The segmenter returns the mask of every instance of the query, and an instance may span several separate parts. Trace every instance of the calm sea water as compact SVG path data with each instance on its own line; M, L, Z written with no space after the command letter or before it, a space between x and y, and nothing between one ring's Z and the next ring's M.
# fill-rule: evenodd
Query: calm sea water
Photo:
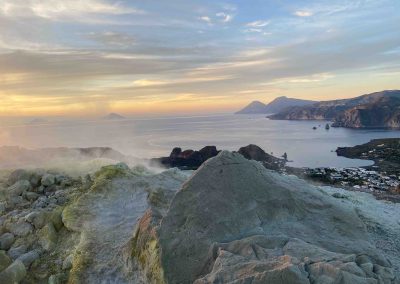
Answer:
M37 125L30 125L7 127L0 127L0 145L16 145L31 148L56 147L62 146L73 147L109 146L124 153L143 158L148 158L168 155L173 147L178 146L187 149L199 149L206 145L216 145L219 149L236 150L243 145L254 144L258 145L268 152L280 157L286 151L292 166L311 167L329 166L342 167L361 166L371 164L367 161L352 160L336 156L335 149L340 146L352 146L364 143L376 138L400 137L400 131L378 130L355 130L340 128L333 128L325 130L325 122L317 121L273 121L266 119L264 115L212 115L206 116L171 118L139 119L131 119L116 121L67 121ZM319 128L313 131L314 126Z

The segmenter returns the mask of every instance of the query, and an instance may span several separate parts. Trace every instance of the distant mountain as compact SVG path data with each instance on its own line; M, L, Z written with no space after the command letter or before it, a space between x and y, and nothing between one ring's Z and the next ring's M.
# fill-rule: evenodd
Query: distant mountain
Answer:
M280 112L289 107L301 106L305 106L310 105L316 103L315 101L296 99L292 98L288 98L284 96L275 99L267 105L258 101L254 101L244 108L236 114L269 114L276 113Z
M259 101L254 101L241 110L235 113L238 114L266 114L267 112L267 105Z
M125 117L119 114L115 113L111 113L103 117L103 119L110 120L117 120L126 119Z
M285 96L283 96L277 98L271 102L267 105L267 113L277 113L289 107L294 107L298 106L298 107L311 105L317 103L316 101L297 99L293 98L289 98Z
M270 119L281 120L330 120L334 122L333 126L337 127L360 128L400 128L400 90L389 90L365 95L350 99L326 101L307 106L299 107L294 107L288 108L276 114L269 116Z

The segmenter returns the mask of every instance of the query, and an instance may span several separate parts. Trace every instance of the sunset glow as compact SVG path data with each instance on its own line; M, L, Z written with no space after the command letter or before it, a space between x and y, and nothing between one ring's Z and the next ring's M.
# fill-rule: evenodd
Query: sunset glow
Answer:
M329 1L230 1L129 1L95 0L82 1L22 0L0 0L0 116L50 116L55 115L94 116L113 111L128 115L157 114L180 114L220 112L232 112L254 100L268 102L279 96L319 100L346 98L381 90L398 88L400 76L400 63L399 1L390 0L370 1L366 0L356 1L339 0Z

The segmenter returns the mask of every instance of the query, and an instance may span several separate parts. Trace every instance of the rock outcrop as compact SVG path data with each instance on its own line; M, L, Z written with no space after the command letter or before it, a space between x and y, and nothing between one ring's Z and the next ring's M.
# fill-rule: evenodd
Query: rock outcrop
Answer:
M391 262L374 246L370 239L363 221L354 209L344 204L339 200L296 178L281 175L265 169L260 163L246 159L238 153L223 152L204 163L176 194L168 206L169 198L162 198L163 202L153 203L139 222L131 244L132 255L138 262L149 283L291 283L397 283Z
M371 104L358 106L347 110L340 114L336 117L333 126L336 127L359 128L400 128L400 98L394 97L384 97Z
M184 170L197 170L205 161L216 156L221 152L214 146L207 146L198 151L188 150L181 151L183 150L177 147L173 149L169 157L155 158L150 160L150 164L154 166L160 166L167 168L173 168L175 167ZM237 151L247 159L259 161L268 169L279 171L283 170L287 161L287 160L278 158L266 153L266 152L257 145L251 144L241 148Z
M260 162L264 165L265 168L273 170L280 171L284 167L286 163L286 159L280 159L268 154L262 149L258 146L253 144L250 144L250 145L243 147L240 148L238 152L239 153L247 159L250 160L254 160Z
M171 168L175 167L186 170L191 170L199 168L205 161L211 158L216 156L219 152L215 146L207 146L198 151L191 150L186 150L182 151L182 149L178 147L174 148L171 153L169 157L165 157L152 159L150 163L157 166L161 165L167 168Z

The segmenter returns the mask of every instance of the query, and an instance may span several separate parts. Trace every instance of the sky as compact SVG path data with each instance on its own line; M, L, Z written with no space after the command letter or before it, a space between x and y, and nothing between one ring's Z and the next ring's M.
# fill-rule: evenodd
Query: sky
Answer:
M126 1L104 0L0 0L0 116L95 116L113 112L129 115L189 114L236 111L253 100L268 102L279 96L319 100L346 98L382 90L400 88L400 0L248 0L228 1L210 0Z

